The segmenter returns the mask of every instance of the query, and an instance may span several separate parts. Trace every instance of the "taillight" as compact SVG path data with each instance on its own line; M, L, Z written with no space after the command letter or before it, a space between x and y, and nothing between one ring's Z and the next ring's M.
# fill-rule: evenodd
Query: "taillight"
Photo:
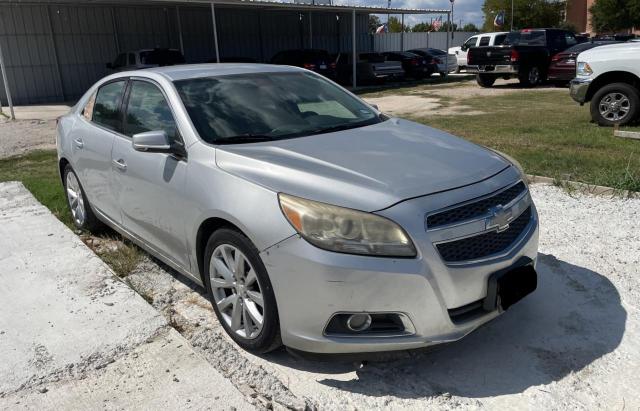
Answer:
M331 62L333 63L330 63L330 67L333 69L337 68L336 67L336 63L335 62Z
M519 53L517 50L511 50L510 59L511 62L517 62L519 59L520 58Z
M468 52L467 55L467 64L470 65L471 65L472 61L472 56L470 52Z
M553 56L551 60L552 61L557 61L561 60L561 58L559 54L557 54Z
M435 65L436 64L440 64L443 62L438 58L434 58Z
M410 65L417 66L419 65L419 61L416 59L412 59L410 63L412 64Z
M305 69L312 70L316 68L316 65L311 63L304 63L303 66Z

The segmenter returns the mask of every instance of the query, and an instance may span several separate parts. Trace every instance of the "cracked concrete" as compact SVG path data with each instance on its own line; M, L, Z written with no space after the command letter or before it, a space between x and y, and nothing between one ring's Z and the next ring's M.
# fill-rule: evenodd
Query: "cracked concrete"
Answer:
M145 302L140 296L114 276L110 269L66 227L60 222L19 183L0 183L0 300L3 304L0 319L0 409L17 408L35 409L48 408L190 408L253 409L238 390L190 346L188 342L170 326L163 316Z

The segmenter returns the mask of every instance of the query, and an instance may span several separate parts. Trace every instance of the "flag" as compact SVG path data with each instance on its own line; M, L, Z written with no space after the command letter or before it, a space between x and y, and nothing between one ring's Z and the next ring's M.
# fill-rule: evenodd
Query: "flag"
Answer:
M500 11L496 16L494 20L494 26L498 27L502 27L504 25L505 19L505 13L504 11Z
M442 16L441 16L433 22L432 27L433 25L433 30L436 31L440 30L440 29L442 26Z
M383 24L377 28L376 33L377 34L383 34L388 32L388 27L387 23L385 23Z

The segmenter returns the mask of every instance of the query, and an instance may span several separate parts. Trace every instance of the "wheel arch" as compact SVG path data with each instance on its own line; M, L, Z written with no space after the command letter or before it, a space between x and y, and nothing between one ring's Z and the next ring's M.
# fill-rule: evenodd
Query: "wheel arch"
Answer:
M594 95L603 87L609 84L616 83L625 83L630 85L640 92L640 78L634 74L626 71L612 71L603 74L594 79L588 89L585 101L591 101Z
M211 235L216 231L223 228L227 228L235 230L241 233L248 238L249 238L243 230L231 221L221 217L210 217L201 222L198 228L195 241L196 257L198 272L204 285L204 258L206 245Z
M64 178L64 170L68 164L69 166L70 164L70 163L65 157L61 157L58 162L58 165L59 175L62 182Z

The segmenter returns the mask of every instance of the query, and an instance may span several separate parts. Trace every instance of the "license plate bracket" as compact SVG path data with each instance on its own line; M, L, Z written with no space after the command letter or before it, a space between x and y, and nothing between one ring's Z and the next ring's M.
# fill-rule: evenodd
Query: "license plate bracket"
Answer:
M493 311L497 309L501 311L505 311L510 307L537 289L537 274L530 259L526 259L528 260L507 269L499 271L491 275L488 280L488 289L487 296L483 302L483 308L487 311Z

